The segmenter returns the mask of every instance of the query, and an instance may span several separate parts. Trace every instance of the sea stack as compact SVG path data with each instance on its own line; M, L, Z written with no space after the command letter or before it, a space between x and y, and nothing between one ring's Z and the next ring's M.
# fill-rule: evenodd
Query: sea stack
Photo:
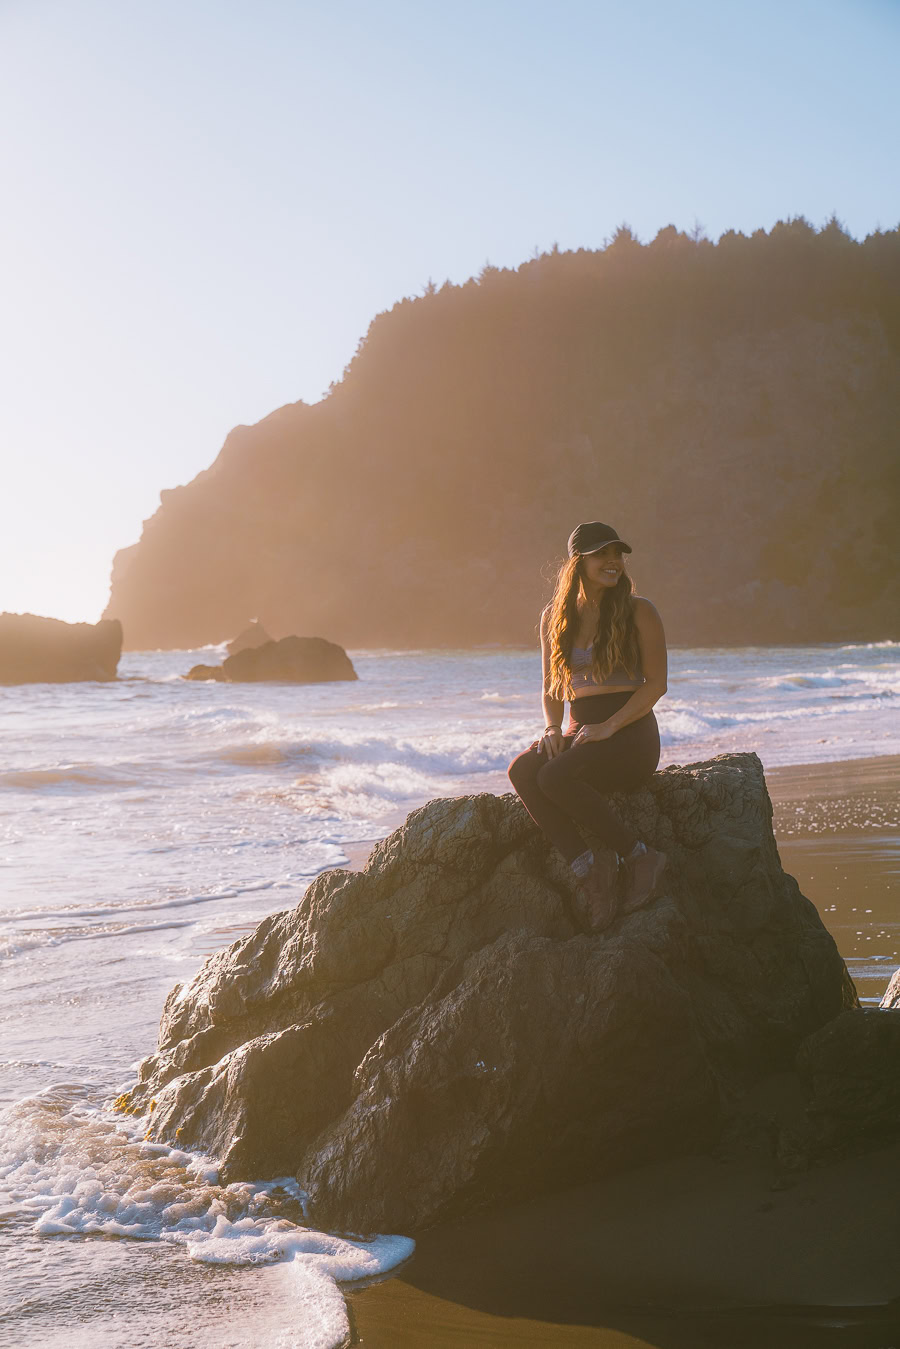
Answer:
M270 640L259 646L249 646L226 658L221 666L196 665L184 677L190 680L215 680L221 682L259 682L266 681L308 683L357 680L357 674L343 647L319 637L288 636L278 641Z
M227 652L230 657L245 649L259 647L274 640L257 619L252 619L246 628L241 631L227 646Z
M108 681L116 679L123 641L122 624L116 619L105 619L95 624L73 623L42 616L4 612L0 616L0 684L9 685L36 682L55 683L89 681Z

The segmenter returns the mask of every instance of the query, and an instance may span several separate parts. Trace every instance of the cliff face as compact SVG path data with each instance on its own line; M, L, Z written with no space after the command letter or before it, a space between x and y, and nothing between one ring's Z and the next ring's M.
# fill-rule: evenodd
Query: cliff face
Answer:
M122 619L128 648L192 646L233 636L255 614L273 634L320 632L346 646L532 642L552 567L579 519L610 519L635 548L631 567L639 588L659 605L672 642L690 644L821 641L894 637L900 592L895 514L900 491L900 230L855 243L833 225L818 234L800 221L752 237L726 235L716 246L665 230L646 248L622 231L605 251L544 255L511 272L489 269L462 287L447 286L378 316L340 383L317 405L293 404L230 434L214 465L185 487L164 494L139 543L116 554L108 615Z

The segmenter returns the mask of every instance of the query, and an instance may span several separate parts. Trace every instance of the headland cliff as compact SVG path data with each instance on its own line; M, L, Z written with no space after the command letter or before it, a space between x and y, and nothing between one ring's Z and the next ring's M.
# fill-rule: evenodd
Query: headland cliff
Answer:
M748 236L729 232L717 244L667 228L645 246L623 227L603 250L543 253L511 271L489 267L464 285L432 286L376 318L340 380L317 405L294 403L230 434L213 465L185 486L166 492L138 542L116 554L107 616L122 620L128 649L192 647L229 638L256 615L272 635L320 631L347 647L531 643L552 570L573 525L581 519L611 520L635 549L631 565L639 588L659 604L672 642L693 645L875 640L894 636L900 601L896 508L900 492L900 229L853 241L835 221L818 232L800 218Z

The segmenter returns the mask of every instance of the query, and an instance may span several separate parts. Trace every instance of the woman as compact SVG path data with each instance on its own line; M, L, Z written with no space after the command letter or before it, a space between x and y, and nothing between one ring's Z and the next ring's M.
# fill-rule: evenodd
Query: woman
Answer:
M663 625L652 602L634 595L634 584L625 567L625 554L632 551L610 525L593 522L578 525L568 540L568 561L560 567L554 597L541 616L544 735L509 766L509 779L534 820L562 853L576 874L588 927L599 932L622 913L630 912L653 897L666 864L666 855L644 844L617 816L606 801L607 792L633 789L650 779L659 762L659 732L652 708L667 689L667 657ZM586 848L581 827L600 838L606 847L597 854ZM570 701L570 725L564 734L562 724L566 699Z

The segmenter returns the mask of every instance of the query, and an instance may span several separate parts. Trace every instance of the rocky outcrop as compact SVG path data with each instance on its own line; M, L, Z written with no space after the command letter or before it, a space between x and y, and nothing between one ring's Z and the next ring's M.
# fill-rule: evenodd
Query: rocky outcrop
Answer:
M122 625L118 620L102 620L96 624L66 622L48 617L4 612L0 616L0 684L8 685L35 682L107 681L116 679L123 641Z
M195 681L204 681L227 682L223 666L213 666L205 664L199 664L192 667L190 671L184 676L185 679Z
M806 1120L801 1140L805 1154L813 1160L863 1151L900 1141L900 1011L871 1008L847 1011L804 1041L797 1058L797 1066L806 1094Z
M120 1109L147 1114L148 1136L217 1155L227 1180L294 1173L309 1194L311 1219L332 1229L411 1231L474 1207L608 1172L653 1157L699 1150L715 1136L732 1097L758 1078L791 1064L802 1040L858 1001L831 936L778 860L764 775L756 755L734 755L658 773L645 789L613 800L642 837L671 856L663 895L598 936L580 930L570 871L532 823L516 797L487 795L431 801L375 848L363 872L329 871L315 879L295 909L266 918L253 934L211 957L189 983L172 991L163 1012L158 1051L141 1064L138 1084L118 1102Z
M881 1009L886 1010L900 1009L900 968L894 972L880 1005Z
M357 676L352 663L343 648L322 638L290 636L277 641L270 640L258 647L246 647L225 660L220 667L195 665L184 678L192 680L217 680L221 682L249 682L272 681L309 683L356 680Z
M245 629L227 645L228 656L234 655L245 649L259 647L274 640L266 631L262 625L257 619L253 619Z

